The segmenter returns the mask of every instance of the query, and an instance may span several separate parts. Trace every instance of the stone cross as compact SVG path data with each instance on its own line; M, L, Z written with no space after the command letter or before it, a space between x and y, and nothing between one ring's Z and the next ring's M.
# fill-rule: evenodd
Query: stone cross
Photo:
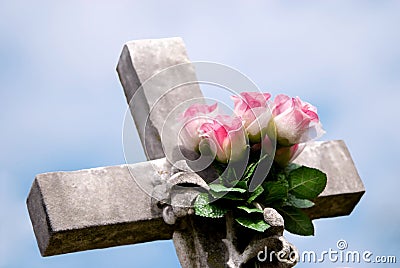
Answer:
M227 227L222 220L211 220L191 215L187 210L182 219L167 221L168 211L142 189L153 190L171 179L173 167L169 160L165 158L161 141L161 131L173 126L164 126L165 116L179 104L191 99L203 97L198 84L185 84L185 82L196 81L195 71L190 66L183 42L180 38L145 40L128 42L123 48L117 68L119 76L149 162L97 168L68 172L55 172L40 174L36 176L27 199L27 206L41 255L46 256L159 240L173 239L182 267L224 267L232 258L227 252L228 244L221 242L227 237ZM305 210L313 219L349 215L362 196L365 190L344 141L311 142L298 158L296 163L320 169L327 174L328 181L324 192L315 200L315 206ZM145 81L154 75L168 68L180 64L187 67L178 72L169 73L150 88L146 88ZM182 180L195 181L199 179L195 176L184 175ZM164 89L178 84L183 85L167 92ZM270 267L287 267L276 264ZM136 102L130 101L135 94ZM157 110L151 111L156 104ZM228 267L236 267L232 264Z

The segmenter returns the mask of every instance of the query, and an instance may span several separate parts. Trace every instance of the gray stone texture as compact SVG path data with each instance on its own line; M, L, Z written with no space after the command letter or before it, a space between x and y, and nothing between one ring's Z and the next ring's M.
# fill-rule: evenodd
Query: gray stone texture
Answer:
M167 116L172 112L179 106L181 111L193 100L202 101L203 96L197 83L195 71L187 56L184 44L182 38L168 38L164 39L141 40L129 42L124 45L118 64L117 69L128 103L148 159L157 159L166 156L162 146L170 148L170 150L177 145L177 136L179 125L176 124L176 116L167 122Z
M365 189L353 162L350 154L344 142L340 140L335 141L321 141L308 143L304 150L295 161L299 164L312 167L319 169L327 174L327 184L325 189L315 201L315 206L305 210L312 219L349 215L352 211L365 192Z
M125 165L99 168L69 172L56 172L41 174L36 177L32 186L27 202L29 212L41 254L47 256L85 250L171 238L173 229L162 220L161 210L153 207L151 197L144 192L138 185L135 180L147 181L150 187L163 179L163 174L170 168L164 159L135 164L129 167Z

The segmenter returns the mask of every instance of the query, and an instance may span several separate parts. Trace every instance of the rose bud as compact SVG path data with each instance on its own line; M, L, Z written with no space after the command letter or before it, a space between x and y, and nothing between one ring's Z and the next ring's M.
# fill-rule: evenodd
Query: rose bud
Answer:
M306 142L321 136L326 132L322 128L322 124L320 123L316 108L310 104L302 101L299 97L291 98L282 94L275 97L273 104L272 112L277 134L277 141L279 145L285 146L289 146L300 143Z
M248 135L249 139L252 143L259 143L265 135L267 130L268 124L271 118L271 113L268 106L268 101L271 96L269 93L249 92L244 92L237 96L233 96L231 97L234 102L234 111L235 115L241 118L244 126Z
M238 161L243 157L244 153L248 147L245 134L242 123L240 118L223 115L218 115L212 122L208 122L201 125L200 130L202 132L201 136L204 140L204 144L208 146L211 152L216 155L216 160L222 163L227 163L230 161Z
M277 163L282 167L286 166L297 158L298 155L302 152L305 147L305 143L300 143L302 144L297 144L287 147L281 147L276 149L274 160Z
M179 134L180 141L185 148L191 150L198 150L199 143L201 139L200 136L200 126L205 123L212 122L212 118L216 115L217 111L217 103L212 105L200 104L195 103L186 109L182 116L183 126Z

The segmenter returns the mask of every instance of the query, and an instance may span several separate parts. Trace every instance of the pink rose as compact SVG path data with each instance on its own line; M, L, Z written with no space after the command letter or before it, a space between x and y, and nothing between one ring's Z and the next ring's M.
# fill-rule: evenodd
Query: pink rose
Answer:
M296 144L292 146L286 147L281 147L276 150L274 160L277 163L281 166L284 167L296 159L298 155L302 152L306 144L302 143L300 144Z
M265 134L268 126L268 124L271 118L271 114L268 107L268 101L272 94L267 93L251 92L244 92L237 96L233 96L231 97L234 102L234 111L235 115L240 117L242 120L250 141L254 143L259 143Z
M243 155L247 148L245 133L243 129L242 123L240 118L223 115L218 115L212 122L208 122L201 125L200 130L202 133L201 137L204 139L205 146L206 144L214 155L215 153L217 161L224 163L231 161L236 161L241 159Z
M325 132L323 129L318 117L316 108L310 104L302 101L299 97L291 98L282 94L275 97L273 104L272 112L274 119L277 135L277 140L280 145L289 146L299 143L305 142L322 136Z
M302 152L305 147L304 143L292 145L293 146L286 146L282 147L280 146L276 148L275 153L274 151L274 146L273 142L267 134L263 140L262 144L262 148L263 152L269 155L274 155L274 161L281 166L284 167L296 159L298 155Z
M216 102L214 105L198 104L196 103L187 108L187 109L182 116L183 126L179 134L179 138L182 144L188 149L193 150L197 150L200 140L201 140L200 135L200 126L205 123L213 121L212 117L216 114L217 104Z

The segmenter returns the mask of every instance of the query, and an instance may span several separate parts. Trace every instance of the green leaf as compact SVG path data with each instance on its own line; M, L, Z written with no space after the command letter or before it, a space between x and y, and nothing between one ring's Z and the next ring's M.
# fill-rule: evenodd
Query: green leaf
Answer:
M256 208L250 208L246 206L239 206L236 208L246 211L248 213L252 213L256 212L259 213L263 213L263 210Z
M288 195L288 199L285 203L285 205L294 207L299 208L309 208L315 205L314 204L312 201L311 201L307 199L300 199L291 194Z
M264 192L264 189L261 185L257 187L251 194L247 201L249 203L251 203L252 202Z
M263 184L266 195L265 203L271 203L277 201L281 201L286 199L288 194L288 184L286 180L279 180L277 181L270 181L266 182Z
M235 219L239 224L243 226L260 232L264 232L266 230L270 227L264 220L260 218L260 219L245 217L240 217Z
M299 198L306 199L313 199L317 197L324 189L326 185L327 181L326 174L317 169L303 166L290 172L288 179L289 181L289 192Z
M223 208L214 203L209 203L209 197L208 193L202 193L197 196L197 197L194 204L195 214L199 216L205 217L216 218L220 218L224 216L228 210L225 208Z
M236 173L235 168L231 167L226 169L225 170L220 176L220 180L221 184L224 183L228 183L228 184L236 180L238 180Z
M257 167L261 162L261 161L265 160L268 156L269 155L265 154L261 157L255 162L250 163L247 167L242 178L246 181L250 179L253 175Z
M253 175L258 163L254 162L252 163L250 163L247 167L245 171L243 176L243 180L245 181L249 180L252 176Z
M303 166L300 165L295 163L291 163L287 165L285 169L285 172L288 174L294 170L299 168Z
M246 181L240 181L236 183L235 186L239 188L243 189L247 191L248 188L247 183Z
M285 229L291 233L306 236L314 235L314 228L313 224L307 214L304 213L301 209L292 207L286 207L288 206L284 207L280 210L282 216L283 216L285 224Z
M245 200L245 196L242 196L236 192L217 192L211 190L210 193L213 197L219 199L219 198L233 200Z
M239 188L247 190L248 189L247 184L247 183L248 182L244 181L234 180L236 181L232 181L229 185L231 185L227 188Z
M212 191L217 192L234 192L245 193L246 191L246 189L238 188L229 188L221 184L210 184L209 186Z

